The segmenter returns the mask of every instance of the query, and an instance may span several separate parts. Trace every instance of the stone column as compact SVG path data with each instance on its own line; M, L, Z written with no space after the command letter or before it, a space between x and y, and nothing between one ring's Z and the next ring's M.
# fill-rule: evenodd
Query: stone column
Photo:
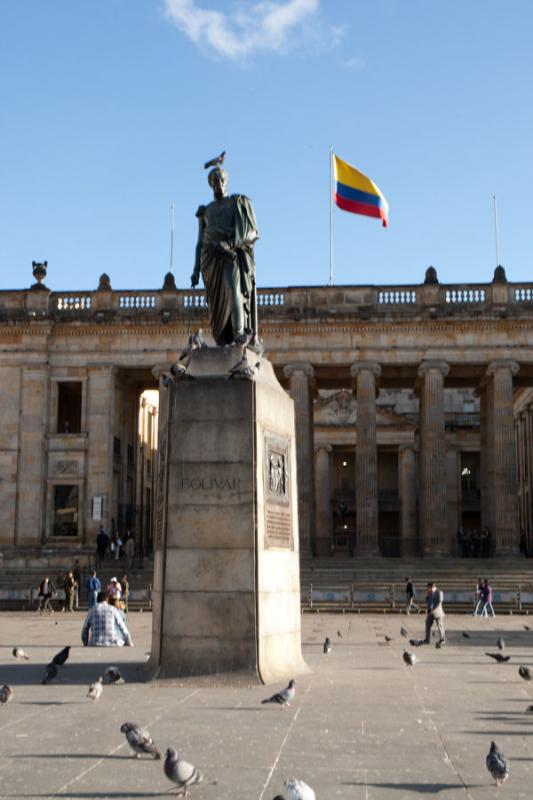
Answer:
M356 430L356 455L355 459L356 471L355 481L356 487L356 546L358 555L372 556L379 555L378 526L378 485L377 462L376 413L376 378L382 373L379 364L372 362L359 362L351 366L351 373L355 380L355 393L357 405Z
M333 536L332 525L331 490L331 455L332 449L331 445L320 445L315 452L315 483L316 513L316 552L318 556L329 554Z
M34 365L22 368L20 398L19 454L17 469L17 506L15 528L15 544L19 546L40 544L45 539L45 505L46 455L45 444L46 426L49 413L48 401L49 395L49 370L47 365Z
M85 496L85 520L83 539L85 543L94 543L101 523L109 535L111 522L111 503L113 484L113 428L115 409L115 369L112 365L90 366L88 373L87 394L87 420L88 442L87 465L87 488ZM92 502L94 497L103 497L103 520L92 520Z
M489 422L492 418L492 414L488 414L489 398L489 393L491 396L491 389L485 384L475 391L480 401L480 489L481 511L481 523L482 527L488 527L491 532L494 528L493 522L492 503L493 498L491 488L491 479L492 459L490 453L490 438L488 435Z
M416 482L416 456L414 444L402 444L399 448L399 483L400 505L401 557L411 557L417 555L418 549L417 501Z
M294 401L296 438L298 495L298 507L300 550L302 554L308 554L313 551L315 544L314 481L313 407L311 381L314 377L314 370L311 364L305 363L294 363L284 366L284 376L289 378L289 388L290 394Z
M418 373L420 380L420 453L419 476L420 536L424 555L447 555L450 551L450 544L448 532L446 496L447 491L445 425L444 406L444 379L449 371L449 365L441 361L426 361L421 363Z
M457 531L461 523L461 485L460 481L461 461L461 453L456 444L448 447L446 454L447 490L447 516L448 538L452 552L457 553Z
M491 531L497 554L513 554L519 551L520 532L518 526L516 451L514 429L513 404L513 375L518 372L519 366L516 362L508 360L497 360L490 363L487 370L489 393L487 398L488 402L487 415L489 423L487 433L490 438L490 449L492 466L491 487L493 498L493 527Z

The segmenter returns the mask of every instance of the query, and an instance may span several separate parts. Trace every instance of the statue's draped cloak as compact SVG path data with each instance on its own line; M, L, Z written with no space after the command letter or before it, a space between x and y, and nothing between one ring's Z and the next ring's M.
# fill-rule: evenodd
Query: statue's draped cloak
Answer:
M211 327L214 338L218 345L226 343L224 333L230 321L235 302L236 295L241 294L244 314L244 327L251 330L253 326L253 308L255 284L255 267L253 246L259 235L252 205L249 199L242 195L233 195L198 208L197 217L204 217L205 225L203 232L200 260L200 266L207 294ZM227 244L232 252L226 251L219 246L221 242Z

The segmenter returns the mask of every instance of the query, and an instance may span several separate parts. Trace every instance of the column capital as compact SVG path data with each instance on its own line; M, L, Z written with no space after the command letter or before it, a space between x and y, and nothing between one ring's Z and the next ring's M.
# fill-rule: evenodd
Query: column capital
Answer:
M290 378L294 372L302 372L309 378L313 378L315 374L314 367L310 363L304 362L293 362L288 364L283 367L283 373L285 377Z
M418 451L418 446L413 442L411 443L402 443L398 445L398 453L401 454L407 451L411 451L416 454Z
M372 372L377 379L381 374L381 367L379 363L370 361L359 361L351 365L350 369L350 373L352 377L356 377L359 372L365 370Z
M315 444L315 448L314 449L316 455L319 451L324 450L329 454L333 451L332 445L328 444Z
M510 370L512 375L517 374L520 368L520 366L517 362L510 359L496 359L488 364L486 372L486 376L493 376L497 371L501 370L506 369Z
M448 374L450 368L448 363L442 360L432 360L428 359L421 362L418 368L417 373L419 377L423 377L428 372L431 370L439 370L445 378Z

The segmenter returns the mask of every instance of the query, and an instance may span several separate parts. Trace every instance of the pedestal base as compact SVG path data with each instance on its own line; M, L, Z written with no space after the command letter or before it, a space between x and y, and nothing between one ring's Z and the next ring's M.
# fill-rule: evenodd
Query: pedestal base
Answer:
M243 683L284 681L307 669L301 655L299 557L293 401L280 386L268 361L250 350L236 347L193 351L186 374L171 381L167 377L160 380L160 472L158 486L153 612L153 641L148 670L151 677L181 679L206 676L201 682Z

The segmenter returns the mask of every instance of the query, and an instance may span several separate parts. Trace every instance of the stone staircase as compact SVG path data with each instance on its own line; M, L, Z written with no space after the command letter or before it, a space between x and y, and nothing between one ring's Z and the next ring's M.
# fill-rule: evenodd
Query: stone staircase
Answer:
M40 582L45 575L49 576L59 590L58 575L60 571L66 572L73 567L73 561L70 557L52 566L23 566L6 563L0 573L0 609L18 609L29 610L36 607L36 598ZM104 588L113 576L119 578L126 573L130 587L129 607L134 609L151 607L150 592L153 579L153 560L145 558L142 568L136 562L132 571L128 570L124 557L116 562L108 558L96 572ZM79 608L83 610L87 609L87 600L84 586L90 568L85 566L82 569L82 578L79 596ZM58 590L58 598L53 601L54 610L58 610L62 604L62 592Z
M458 612L471 611L477 579L488 577L495 591L495 610L517 613L533 613L533 562L522 557L499 559L367 559L328 557L316 559L301 557L301 593L303 610L354 612L368 611L397 612L404 609L404 579L408 575L413 579L417 588L418 599L422 601L428 580L434 580L445 593L445 607ZM31 609L40 581L46 573L56 582L58 571L71 569L73 561L70 556L52 566L26 566L5 562L0 572L0 609ZM124 558L118 561L106 560L96 573L105 587L113 575L119 578L127 571L130 587L130 608L150 608L150 591L153 578L153 560L145 558L142 568L136 563L133 570L127 570ZM84 585L89 568L84 566L80 596L80 609L86 609ZM56 610L61 605L59 597L54 603Z
M527 613L533 610L533 562L521 557L498 559L369 559L322 558L314 559L303 557L301 563L301 582L302 608L306 610L371 611L386 612L403 610L405 603L405 577L410 576L415 584L419 601L423 600L428 580L434 580L445 595L445 607L458 612L471 612L478 577L488 578L494 590L494 603L497 611L511 613Z

